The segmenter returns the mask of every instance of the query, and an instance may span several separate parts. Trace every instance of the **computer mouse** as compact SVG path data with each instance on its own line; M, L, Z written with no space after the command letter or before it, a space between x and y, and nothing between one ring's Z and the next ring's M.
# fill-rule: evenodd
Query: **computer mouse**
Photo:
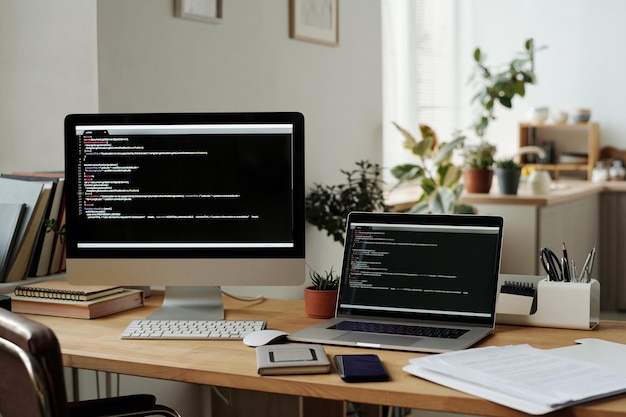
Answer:
M284 339L289 333L277 330L266 329L264 330L257 331L249 334L244 337L243 342L245 344L252 347L256 347L269 344L278 342Z

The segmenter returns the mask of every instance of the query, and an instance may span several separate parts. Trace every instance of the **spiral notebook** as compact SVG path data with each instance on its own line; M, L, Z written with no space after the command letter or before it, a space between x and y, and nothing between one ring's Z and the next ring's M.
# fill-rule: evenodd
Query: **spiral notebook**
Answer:
M18 285L15 289L15 294L19 296L30 297L82 301L87 301L106 296L122 292L124 288L120 286L108 285L80 285L72 284L63 279L58 279L54 280L49 280L41 282Z

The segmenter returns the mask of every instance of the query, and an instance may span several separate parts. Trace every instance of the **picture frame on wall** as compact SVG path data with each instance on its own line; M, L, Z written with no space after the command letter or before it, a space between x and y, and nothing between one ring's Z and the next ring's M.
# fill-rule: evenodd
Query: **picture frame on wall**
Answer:
M339 0L290 0L290 38L315 43L332 46L336 46L339 44L338 29L338 14Z
M210 23L222 23L222 0L175 0L175 16L188 19Z

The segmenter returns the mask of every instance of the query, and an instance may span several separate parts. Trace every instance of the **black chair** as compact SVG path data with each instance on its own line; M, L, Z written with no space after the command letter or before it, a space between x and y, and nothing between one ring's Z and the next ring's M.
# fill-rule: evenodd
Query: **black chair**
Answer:
M65 417L146 416L157 416L180 417L179 413L168 407L156 404L155 396L142 394L83 401L67 402L61 352L57 338L51 329L30 319L0 308L0 416L5 417Z

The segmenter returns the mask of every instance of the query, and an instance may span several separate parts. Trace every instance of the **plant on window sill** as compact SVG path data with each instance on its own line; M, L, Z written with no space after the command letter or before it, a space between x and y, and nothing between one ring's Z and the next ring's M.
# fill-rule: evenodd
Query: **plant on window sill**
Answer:
M534 55L537 50L534 45L534 41L531 37L524 42L524 51L507 64L497 68L489 67L485 64L486 56L480 48L476 48L473 55L475 67L472 77L477 90L471 101L478 103L479 110L478 116L473 125L474 132L479 137L479 143L472 145L467 145L465 152L466 158L465 163L464 182L467 191L471 192L488 193L491 187L492 169L496 147L484 140L485 132L490 122L495 119L494 111L497 103L506 108L512 108L514 96L525 97L527 84L534 84L536 80L534 68Z
M534 67L535 53L546 47L535 48L534 39L530 38L524 42L524 50L519 56L500 68L491 68L486 65L486 56L480 48L476 48L473 55L475 66L471 79L474 83L477 90L471 101L477 102L480 107L477 119L472 126L477 136L482 139L491 120L495 120L494 110L497 103L511 110L515 96L524 97L527 84L535 84L536 78Z
M535 74L535 52L543 48L536 49L534 39L530 38L524 42L524 50L508 63L500 67L488 67L486 63L487 55L479 48L475 48L473 57L475 65L473 74L470 79L476 87L476 92L471 101L478 104L478 115L472 126L480 141L473 149L470 145L466 152L468 158L465 165L471 168L491 168L494 162L493 156L497 147L484 141L485 133L490 122L495 119L495 111L497 103L508 109L512 109L515 96L524 97L526 93L526 85L535 83L537 78Z

